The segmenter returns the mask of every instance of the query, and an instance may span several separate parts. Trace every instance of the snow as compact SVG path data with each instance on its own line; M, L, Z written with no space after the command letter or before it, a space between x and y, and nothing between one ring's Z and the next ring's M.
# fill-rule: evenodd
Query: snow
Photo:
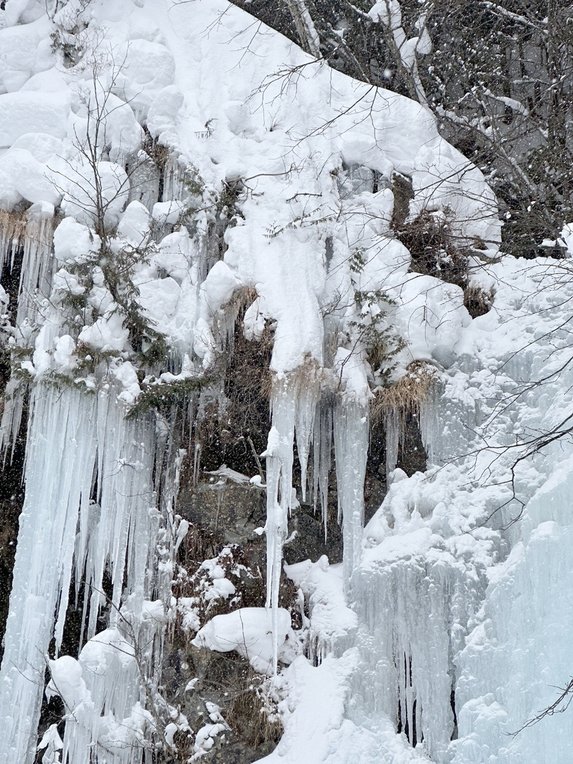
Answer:
M61 93L44 93L20 91L5 94L0 96L0 148L8 148L20 137L29 133L46 133L57 138L63 138L66 134L66 126L70 100L69 94Z
M88 258L99 251L100 243L99 237L94 235L88 227L79 223L72 217L66 217L59 224L55 230L53 239L54 249L54 254L57 260L62 263L69 261L76 261L81 258Z
M407 340L406 352L412 360L424 359L437 361L440 365L446 368L451 365L456 356L456 346L462 335L462 329L470 324L471 319L463 303L464 298L462 289L454 284L447 284L431 276L416 274L408 274L396 291L400 296L400 305L397 309L395 315L400 335Z
M22 198L31 203L45 201L57 206L61 200L61 194L55 186L52 180L47 174L45 166L34 157L30 151L22 148L12 148L0 158L0 170L15 179L15 186L17 191Z
M119 237L135 247L142 245L147 238L150 232L150 217L147 209L140 201L132 201L126 208L121 217L118 225L117 232Z
M158 42L139 38L130 40L124 49L117 52L117 59L121 64L114 90L125 102L130 104L140 122L144 121L147 116L149 107L154 101L158 93L172 84L175 72L175 63L172 54L166 46Z
M285 566L285 572L307 599L309 608L308 639L307 651L309 659L313 665L319 665L329 655L340 655L352 640L357 624L356 613L348 607L344 593L342 565L330 566L327 556L323 556L313 564L310 560L299 563Z
M247 607L238 609L229 613L215 616L202 627L191 642L194 646L222 652L236 651L250 662L255 670L262 673L272 673L275 661L275 650L279 655L291 635L291 617L289 612L281 607L273 611L268 608Z
M123 317L115 313L111 312L106 316L100 317L91 325L83 328L78 337L78 341L90 347L103 353L107 352L120 351L124 348L128 338L128 329L123 326Z
M279 707L285 727L285 734L273 753L259 760L260 764L297 764L302 761L312 764L361 761L365 764L423 764L430 760L422 753L413 752L401 736L396 735L389 723L379 722L375 734L363 726L344 719L346 707L352 703L349 694L350 677L355 669L358 657L354 651L350 650L339 660L330 655L318 667L314 667L302 656L298 657L284 673L284 680L288 694Z
M123 167L116 163L101 161L92 164L80 154L69 166L57 171L57 187L63 192L62 209L64 213L87 225L101 224L98 218L102 217L106 228L111 229L117 226L122 211L128 197L129 187L129 179ZM94 195L95 173L101 184L101 202Z
M51 29L47 16L43 16L35 22L19 26L10 26L2 30L2 50L1 57L2 69L0 75L0 89L3 94L19 90L29 80L31 76L51 66L48 39Z
M164 225L169 224L173 225L178 222L185 210L185 206L182 201L173 200L166 202L159 202L153 205L152 218L159 223Z

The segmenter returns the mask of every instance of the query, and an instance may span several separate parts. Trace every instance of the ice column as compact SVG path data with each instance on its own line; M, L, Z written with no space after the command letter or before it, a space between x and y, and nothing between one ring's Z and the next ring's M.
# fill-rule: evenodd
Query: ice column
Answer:
M275 636L279 633L277 620L283 544L287 534L288 520L292 503L292 479L294 436L296 409L296 387L292 380L284 379L275 383L272 401L272 426L269 434L266 455L267 493L267 516L265 529L267 538L267 584L266 607L273 607L273 632ZM275 638L274 663L276 670L277 647Z

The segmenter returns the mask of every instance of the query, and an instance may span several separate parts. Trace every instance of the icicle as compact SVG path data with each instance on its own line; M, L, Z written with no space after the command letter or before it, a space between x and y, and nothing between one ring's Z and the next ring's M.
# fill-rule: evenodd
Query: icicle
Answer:
M163 176L163 187L162 200L181 200L189 194L186 184L186 171L177 158L170 153L165 164Z
M193 486L197 485L200 473L201 453L201 444L198 442L196 442L194 447L193 462Z
M16 441L22 422L24 403L24 394L22 381L12 376L8 381L3 396L4 405L0 422L0 454L4 454L5 459L7 456L9 447L11 446L11 456L13 456Z
M368 404L349 398L339 401L334 412L334 434L339 512L343 525L344 562L344 580L349 584L351 575L360 560L364 511L364 485L368 447L369 425Z
M10 271L14 266L15 255L20 245L20 242L24 235L26 222L25 213L21 213L10 211L0 210L0 276L2 276L5 268L8 267Z
M23 245L23 253L20 276L17 313L15 323L16 337L29 343L31 340L33 324L38 315L40 304L50 293L52 265L52 240L54 216L54 206L47 203L36 203L27 210L24 224L24 216L13 213L1 213L0 218L0 273L10 254L11 261L17 248ZM5 401L0 428L0 453L6 453L10 443L13 449L21 425L24 403L25 387L19 379L11 378L7 385L4 397Z
M420 403L419 417L421 438L426 452L429 463L433 463L437 453L443 453L442 442L442 429L439 418L439 406L441 390L437 384L432 384L427 395Z
M156 412L157 421L162 423L162 435L158 440L154 470L155 476L160 476L160 482L158 487L159 507L161 518L157 535L156 558L152 565L155 572L154 595L163 601L165 612L169 612L172 606L172 583L174 572L174 563L179 548L189 529L189 523L176 514L177 499L179 492L182 469L187 450L179 447L180 439L172 434L182 435L179 426L179 413L174 409L166 419Z
M403 416L395 407L386 409L384 419L385 431L386 453L386 476L388 481L392 472L396 467L398 460L398 453L402 441L403 425Z
M54 218L54 208L52 204L42 202L33 205L28 209L26 227L23 239L24 246L20 280L19 295L16 325L21 326L25 319L32 321L36 318L39 306L43 298L49 297L51 289L52 259L52 245Z
M317 389L316 372L313 367L307 367L309 379L300 381L296 405L296 419L295 423L297 452L301 468L301 483L302 499L306 501L307 473L310 444L313 433L315 416L317 405Z
M277 644L278 624L277 620L283 544L287 534L288 518L291 507L292 493L293 448L294 444L296 407L296 386L293 379L286 378L275 383L272 396L272 421L273 425L269 434L266 452L267 498L267 517L265 529L267 538L267 583L266 606L273 609L274 667L276 671L278 648Z
M130 180L128 203L136 200L141 202L151 212L155 203L159 201L160 173L155 162L144 152L140 152L134 160L129 161L127 169Z
M327 534L329 476L331 468L332 436L333 428L333 401L326 397L317 406L316 422L313 440L313 497L315 510L318 499L320 503L321 512L326 542Z

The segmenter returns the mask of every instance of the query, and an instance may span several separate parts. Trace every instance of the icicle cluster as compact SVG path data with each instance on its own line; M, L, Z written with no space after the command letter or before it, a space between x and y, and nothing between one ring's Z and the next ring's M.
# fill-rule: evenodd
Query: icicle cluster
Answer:
M124 591L141 605L150 588L148 564L158 524L153 487L154 428L145 420L126 420L125 409L110 390L88 395L72 388L61 390L41 385L34 389L30 405L25 478L26 494L20 527L0 684L0 706L5 712L0 749L0 760L26 762L35 749L35 736L42 698L47 656L53 639L56 654L62 641L70 587L73 580L77 597L83 590L87 639L94 638L99 610L108 606L111 625L120 622L121 595ZM111 572L109 597L104 590L104 571Z
M273 609L273 633L278 637L278 606L283 544L287 536L289 515L296 502L293 486L293 466L295 434L301 468L301 484L306 492L308 455L312 435L317 402L319 379L314 368L310 367L297 373L275 381L272 404L272 425L265 454L267 469L267 519L266 523L267 545L267 593L266 606ZM278 648L275 638L274 653L275 670L277 664Z
M0 276L19 274L19 283L15 286L17 290L16 311L12 318L13 329L11 341L20 344L28 343L33 333L35 323L43 311L51 290L52 262L51 254L54 223L54 208L52 204L39 202L29 207L26 213L0 213ZM4 403L0 428L0 451L4 452L10 444L14 444L22 422L24 399L23 387L18 379L12 378L8 383L4 396Z
M353 588L359 622L358 644L361 651L361 672L356 675L351 717L357 720L361 714L373 721L377 714L383 713L393 721L397 730L404 732L412 745L423 742L424 748L433 759L442 762L455 726L454 710L451 703L455 677L453 657L462 646L468 619L483 594L484 582L452 560L448 561L438 554L434 563L422 556L391 562L387 561L355 575Z

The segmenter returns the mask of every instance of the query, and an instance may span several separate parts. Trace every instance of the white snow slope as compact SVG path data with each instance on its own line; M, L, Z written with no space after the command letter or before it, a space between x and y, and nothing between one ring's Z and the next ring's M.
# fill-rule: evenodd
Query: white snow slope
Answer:
M160 657L137 650L160 632L171 615L168 569L158 550L166 545L153 475L160 430L148 413L124 418L145 389L201 378L226 350L237 294L251 296L244 323L245 336L255 341L268 323L274 329L272 419L267 449L268 614L252 619L275 634L262 663L276 665L286 626L277 599L290 508L294 442L304 475L311 452L316 465L326 464L325 400L335 399L333 437L345 551L342 572L322 561L289 571L311 601L311 660L300 654L281 675L285 736L267 762L569 762L573 755L570 717L560 714L510 736L552 700L569 675L569 522L566 509L571 460L564 439L515 464L513 487L507 483L522 442L566 422L571 407L568 350L569 263L495 261L500 234L494 199L480 172L440 137L430 113L406 98L350 80L222 0L71 0L62 6L41 0L9 0L0 17L0 267L9 270L19 241L25 248L14 326L1 330L31 388L26 485L0 682L0 764L32 762L49 649L59 650L71 578L92 588L86 603L86 645L77 661L65 655L50 662L50 691L64 698L69 715L62 744L53 732L45 739L45 762L84 763L89 747L102 763L141 762L153 719L138 675ZM396 470L386 501L364 531L363 496L371 389L378 381L366 358L373 336L404 340L387 371L395 381L415 359L435 366L435 382L419 416L430 469L407 479ZM412 179L411 219L424 210L447 222L457 243L468 248L472 280L497 289L493 310L472 322L459 287L409 271L410 255L390 229L395 172ZM3 415L2 440L9 443L22 416L22 388L15 374ZM109 629L96 634L105 567L113 574ZM141 354L159 339L168 350L168 363L142 363ZM135 347L127 301L147 327L142 350ZM164 167L141 150L159 144L171 152ZM217 645L217 623L210 624L202 643ZM175 713L164 739L187 723ZM130 274L127 292L113 280ZM324 492L325 471L317 467L319 488ZM214 225L227 215L224 233Z

